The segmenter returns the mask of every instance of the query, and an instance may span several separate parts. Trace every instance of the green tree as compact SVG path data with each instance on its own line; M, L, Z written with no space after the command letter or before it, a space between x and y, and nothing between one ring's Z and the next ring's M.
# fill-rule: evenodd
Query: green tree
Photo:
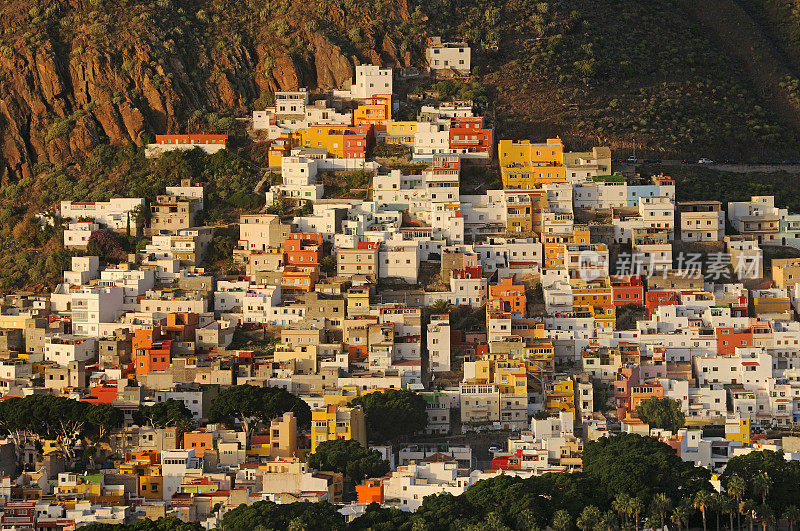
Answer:
M162 402L158 402L151 406L140 406L138 410L133 414L133 419L135 423L141 426L147 425L157 428L178 427L187 428L193 420L193 416L191 410L181 401L170 398Z
M282 388L260 387L249 385L236 385L222 391L211 401L209 412L209 421L231 423L237 421L241 423L245 431L249 434L256 423L268 424L272 419L290 411L294 414L299 427L306 428L310 426L311 415L309 406L301 399Z
M593 529L600 520L602 515L599 509L593 505L588 505L583 510L578 517L576 521L577 526L584 531L588 531L589 529Z
M335 531L345 529L345 524L343 516L339 514L336 507L327 502L306 503L277 504L267 501L261 501L248 506L243 504L236 508L225 513L220 524L220 529L236 531L254 530L260 527L266 529L288 529L291 525L296 529L323 529Z
M747 494L740 494L739 502L746 497L752 497L767 503L779 514L789 505L795 503L800 497L800 462L786 460L783 453L767 450L751 452L747 454L730 459L721 478L723 487L727 489L733 476L739 476L748 486ZM782 488L770 488L774 485L780 485Z
M766 503L762 503L756 510L756 517L762 526L762 530L766 531L767 527L772 524L775 520L774 512L772 508L768 505Z
M762 505L766 505L766 500L770 490L772 482L770 477L766 471L761 471L753 477L752 481L753 491L754 493L762 498Z
M743 498L747 491L747 486L745 481L741 476L734 474L727 481L726 491L733 497L736 503L737 513L737 527L741 529L741 519Z
M642 421L647 423L653 428L657 428L669 430L674 433L684 426L685 416L681 409L681 405L679 400L667 398L651 398L642 401L636 409L636 414Z
M631 496L626 493L622 492L617 494L614 499L612 503L612 509L616 511L620 520L623 524L623 525L627 523L627 520L630 515L630 504Z
M640 516L644 510L644 503L641 497L631 497L629 503L629 510L634 519L635 525L635 529L638 530L639 528L639 522Z
M734 515L738 513L738 504L734 498L727 494L723 493L719 495L719 500L718 500L720 512L728 516L729 520L729 529L733 529L734 523Z
M342 473L355 482L359 482L367 478L384 476L390 470L388 461L382 459L379 452L365 448L357 441L353 440L338 439L336 440L323 442L318 445L316 451L308 456L308 463L311 468L322 471L330 471Z
M320 268L328 277L332 277L336 275L337 267L337 262L336 257L331 255L327 255L322 258L320 262Z
M90 425L94 427L93 431L96 435L96 441L101 441L106 437L109 431L122 426L124 419L124 415L122 411L108 404L98 404L88 409L86 413L86 420Z
M351 401L351 405L362 407L365 414L368 434L371 440L384 442L397 440L405 436L420 432L427 426L428 418L426 409L427 403L420 395L411 391L390 389L382 392L375 392L360 396Z
M587 443L583 455L584 474L595 484L598 505L610 505L616 494L621 493L652 499L656 492L663 492L668 498L679 499L684 492L694 492L704 489L711 489L708 472L683 461L671 447L653 438L629 434L622 434L617 436L605 438Z
M677 525L679 531L684 527L688 525L688 521L690 516L690 511L687 505L682 503L674 507L670 519L673 523Z
M452 304L445 300L441 299L434 302L429 308L431 314L446 314L451 312L453 308Z
M568 511L562 509L558 509L554 514L552 521L552 528L556 531L570 531L572 528L572 518Z
M703 523L703 527L704 531L706 531L707 527L706 520L706 512L711 506L713 502L712 494L709 491L703 490L696 493L693 500L693 507L701 512Z
M372 503L366 507L363 514L351 522L348 528L354 531L392 531L405 528L408 524L411 514L395 507L385 508L376 503Z
M664 493L658 492L653 498L651 504L653 511L658 515L661 524L659 528L663 529L669 512L672 508L672 503L669 497L667 497Z
M783 513L783 517L787 522L789 526L789 531L793 531L795 525L800 519L800 510L795 504L787 506Z

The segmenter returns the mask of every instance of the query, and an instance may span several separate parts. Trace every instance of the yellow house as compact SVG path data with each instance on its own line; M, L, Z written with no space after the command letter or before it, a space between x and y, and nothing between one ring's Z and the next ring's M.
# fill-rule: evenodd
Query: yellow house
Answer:
M572 284L573 306L613 306L613 294L611 285L608 277L601 277L588 282L578 279L572 279L570 283Z
M163 477L160 475L145 475L139 476L139 495L146 499L162 499L163 495Z
M725 424L725 438L728 440L741 442L748 445L751 441L750 422L749 418L742 418L737 414L727 416Z
M290 156L292 144L292 133L282 133L280 137L272 141L269 148L269 157L268 155L269 166L273 168L281 168L281 160L283 156Z
M58 440L52 439L54 440L42 438L38 440L41 442L43 449L43 454L46 455L61 449Z
M304 147L325 149L329 155L339 158L344 158L344 135L347 130L347 126L317 125L310 125L307 128L298 130L300 134L300 145Z
M273 357L274 363L294 361L294 372L297 374L312 374L316 372L317 360L317 345L299 345L295 346L287 343L276 345Z
M385 143L400 144L413 147L418 122L414 121L397 121L389 120L386 126L386 132Z
M557 381L552 383L551 389L546 392L546 408L550 413L564 411L575 413L575 405L574 382L570 379Z
M548 339L529 343L525 348L524 353L524 360L526 364L527 371L534 374L551 373L554 371L554 346L552 340Z
M566 168L564 164L564 155L563 144L560 138L547 139L546 143L532 143L527 140L522 141L500 140L498 149L502 181L505 189L534 189L543 183L566 182Z
M334 405L329 405L323 408L312 411L311 444L311 453L315 452L320 443L340 439L355 440L365 447L367 443L365 417L363 411L360 407L345 407Z

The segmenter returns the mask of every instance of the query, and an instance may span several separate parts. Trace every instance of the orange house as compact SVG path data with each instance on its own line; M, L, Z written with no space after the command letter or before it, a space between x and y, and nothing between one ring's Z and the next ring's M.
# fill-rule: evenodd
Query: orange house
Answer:
M204 430L198 430L196 431L184 433L183 440L183 449L195 449L195 455L199 458L203 457L205 449L213 449L213 442L212 433Z
M285 263L288 265L301 266L318 265L321 261L323 250L323 243L322 236L318 234L290 233L287 237L284 242Z
M195 313L183 312L181 313L171 313L167 315L166 332L170 333L171 337L185 341L195 341L195 332L199 323L199 316Z
M105 404L111 404L117 397L117 392L116 381L113 381L100 384L90 389L89 395L81 399L80 401L90 403L94 405Z
M733 355L737 347L743 348L752 346L752 331L749 329L743 329L737 330L731 327L721 327L716 329L717 345L717 349L718 355Z
M392 106L391 99L391 95L375 95L367 99L365 104L358 106L354 112L354 125L371 125L384 128L391 119L391 110Z
M647 382L631 386L630 391L630 410L633 414L640 403L644 400L652 398L663 398L663 389L659 383L655 382Z
M526 314L526 300L525 289L523 285L514 285L512 277L507 277L500 280L497 284L489 286L489 301L491 306L496 306L499 311L519 313L523 318Z
M161 330L159 326L152 329L146 330L136 330L132 341L134 352L134 359L137 376L154 371L163 371L170 367L171 361L171 340L161 340Z
M564 234L542 234L543 240L544 264L544 268L563 268L565 264L565 255L566 251L565 246L568 244L590 244L590 232L588 226L578 225L574 225L572 233Z
M383 503L384 497L382 480L374 479L372 480L366 480L364 485L356 485L357 502L367 504L375 502L379 504Z
M305 293L312 291L318 279L319 270L318 266L292 266L286 265L283 270L281 281L281 287L284 293L288 295L293 295Z

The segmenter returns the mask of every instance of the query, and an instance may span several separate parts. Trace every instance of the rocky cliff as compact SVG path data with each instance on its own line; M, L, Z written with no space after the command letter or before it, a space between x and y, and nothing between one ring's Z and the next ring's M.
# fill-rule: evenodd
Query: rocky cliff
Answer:
M0 43L0 173L3 182L30 176L41 163L62 167L79 162L99 144L142 143L142 135L204 128L207 115L244 114L267 93L305 86L326 89L348 87L355 64L365 61L397 65L409 64L412 54L403 36L373 22L367 9L357 9L352 2L319 1L307 3L251 1L245 3L213 0L188 1L62 0L54 2L7 0L0 11L4 31ZM396 27L409 17L404 2L394 3L379 20L394 20Z

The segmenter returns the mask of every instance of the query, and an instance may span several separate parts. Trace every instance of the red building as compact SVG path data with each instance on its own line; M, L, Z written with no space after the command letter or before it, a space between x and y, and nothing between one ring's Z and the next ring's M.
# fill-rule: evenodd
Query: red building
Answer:
M678 305L679 303L677 292L671 291L648 291L645 295L645 306L648 312L648 316L652 316L659 306L670 305Z
M644 288L640 275L611 275L610 279L612 287L613 302L616 307L624 306L628 304L634 304L644 306Z
M375 129L373 124L364 124L348 128L343 135L343 150L344 158L366 158L367 154L371 149L375 141Z
M457 279L477 279L482 278L482 266L477 266L475 267L467 267L463 269L459 270L454 270L451 272L452 278Z
M493 130L481 128L482 124L482 120L479 122L467 122L457 125L454 124L449 130L449 141L451 150L460 150L465 153L486 152L491 156L493 145ZM463 118L461 119L454 119L453 122L457 120L472 120Z

